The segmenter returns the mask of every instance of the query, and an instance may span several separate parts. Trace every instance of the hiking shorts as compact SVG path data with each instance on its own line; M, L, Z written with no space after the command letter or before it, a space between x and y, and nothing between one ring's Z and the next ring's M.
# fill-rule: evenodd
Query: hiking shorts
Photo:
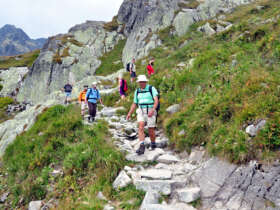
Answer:
M149 111L153 108L147 108L149 109L143 108L139 108L136 110L137 116L137 122L140 123L138 122L143 122L147 123L148 128L154 128L156 127L156 123L157 113L158 112L154 111L154 115L152 117L148 117L148 115Z
M85 110L88 106L87 103L84 102L86 101L82 101L81 104L81 110Z
M136 72L132 71L130 75L132 79L133 78L136 78Z
M71 97L71 92L65 92L66 97Z

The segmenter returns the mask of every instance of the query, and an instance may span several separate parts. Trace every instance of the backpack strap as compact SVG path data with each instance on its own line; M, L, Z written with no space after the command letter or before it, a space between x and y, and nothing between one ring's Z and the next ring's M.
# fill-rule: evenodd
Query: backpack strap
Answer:
M98 100L96 99L100 97L99 92L99 91L100 90L96 89L97 94L97 98L93 98L89 97L93 94L93 90L94 89L90 88L90 92L89 93L87 101L89 99L93 99Z
M149 86L149 91L152 97L152 98L154 102L154 97L152 91L153 86Z

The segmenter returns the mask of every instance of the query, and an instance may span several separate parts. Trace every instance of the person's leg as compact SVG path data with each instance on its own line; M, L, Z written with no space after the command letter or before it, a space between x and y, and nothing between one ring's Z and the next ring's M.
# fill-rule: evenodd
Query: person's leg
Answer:
M149 136L152 143L155 143L156 137L155 132L155 128L149 128Z
M93 110L92 121L94 121L96 116L96 114L97 104L93 104Z
M156 111L152 117L148 117L148 122L147 122L149 130L149 135L151 142L151 148L152 150L156 148L156 136L155 132L156 124L156 118L157 114Z
M85 102L82 101L81 104L81 115L84 116L85 110Z
M137 113L138 130L138 134L140 142L140 146L136 151L137 154L140 155L144 154L145 150L145 143L144 145L145 137L144 129L145 125L145 120L143 111L141 109L137 109L136 113Z
M90 102L88 102L89 111L89 115L90 115L88 120L90 121L90 119L93 115L93 104Z
M138 131L139 139L141 142L144 142L145 138L144 128L145 126L145 122L139 122L139 127Z

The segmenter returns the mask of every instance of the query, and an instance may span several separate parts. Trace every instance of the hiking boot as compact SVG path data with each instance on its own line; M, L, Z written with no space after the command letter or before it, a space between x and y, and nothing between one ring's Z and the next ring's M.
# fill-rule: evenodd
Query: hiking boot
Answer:
M89 124L91 121L91 117L89 115L88 120Z
M143 155L145 151L145 145L141 143L139 149L135 152L139 155Z
M152 141L151 146L151 150L155 150L156 148L156 143L153 143Z

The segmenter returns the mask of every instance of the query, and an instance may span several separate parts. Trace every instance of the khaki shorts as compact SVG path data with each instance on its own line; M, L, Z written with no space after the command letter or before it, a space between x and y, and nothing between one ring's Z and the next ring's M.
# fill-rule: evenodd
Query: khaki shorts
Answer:
M142 108L138 108L136 111L137 115L137 122L144 122L148 124L146 125L150 128L155 128L156 126L156 121L157 113L158 112L154 111L154 115L152 117L148 117L147 109L146 108L140 109ZM153 108L148 108L148 113L149 111Z
M83 100L81 103L81 110L84 110L88 108L88 106Z

